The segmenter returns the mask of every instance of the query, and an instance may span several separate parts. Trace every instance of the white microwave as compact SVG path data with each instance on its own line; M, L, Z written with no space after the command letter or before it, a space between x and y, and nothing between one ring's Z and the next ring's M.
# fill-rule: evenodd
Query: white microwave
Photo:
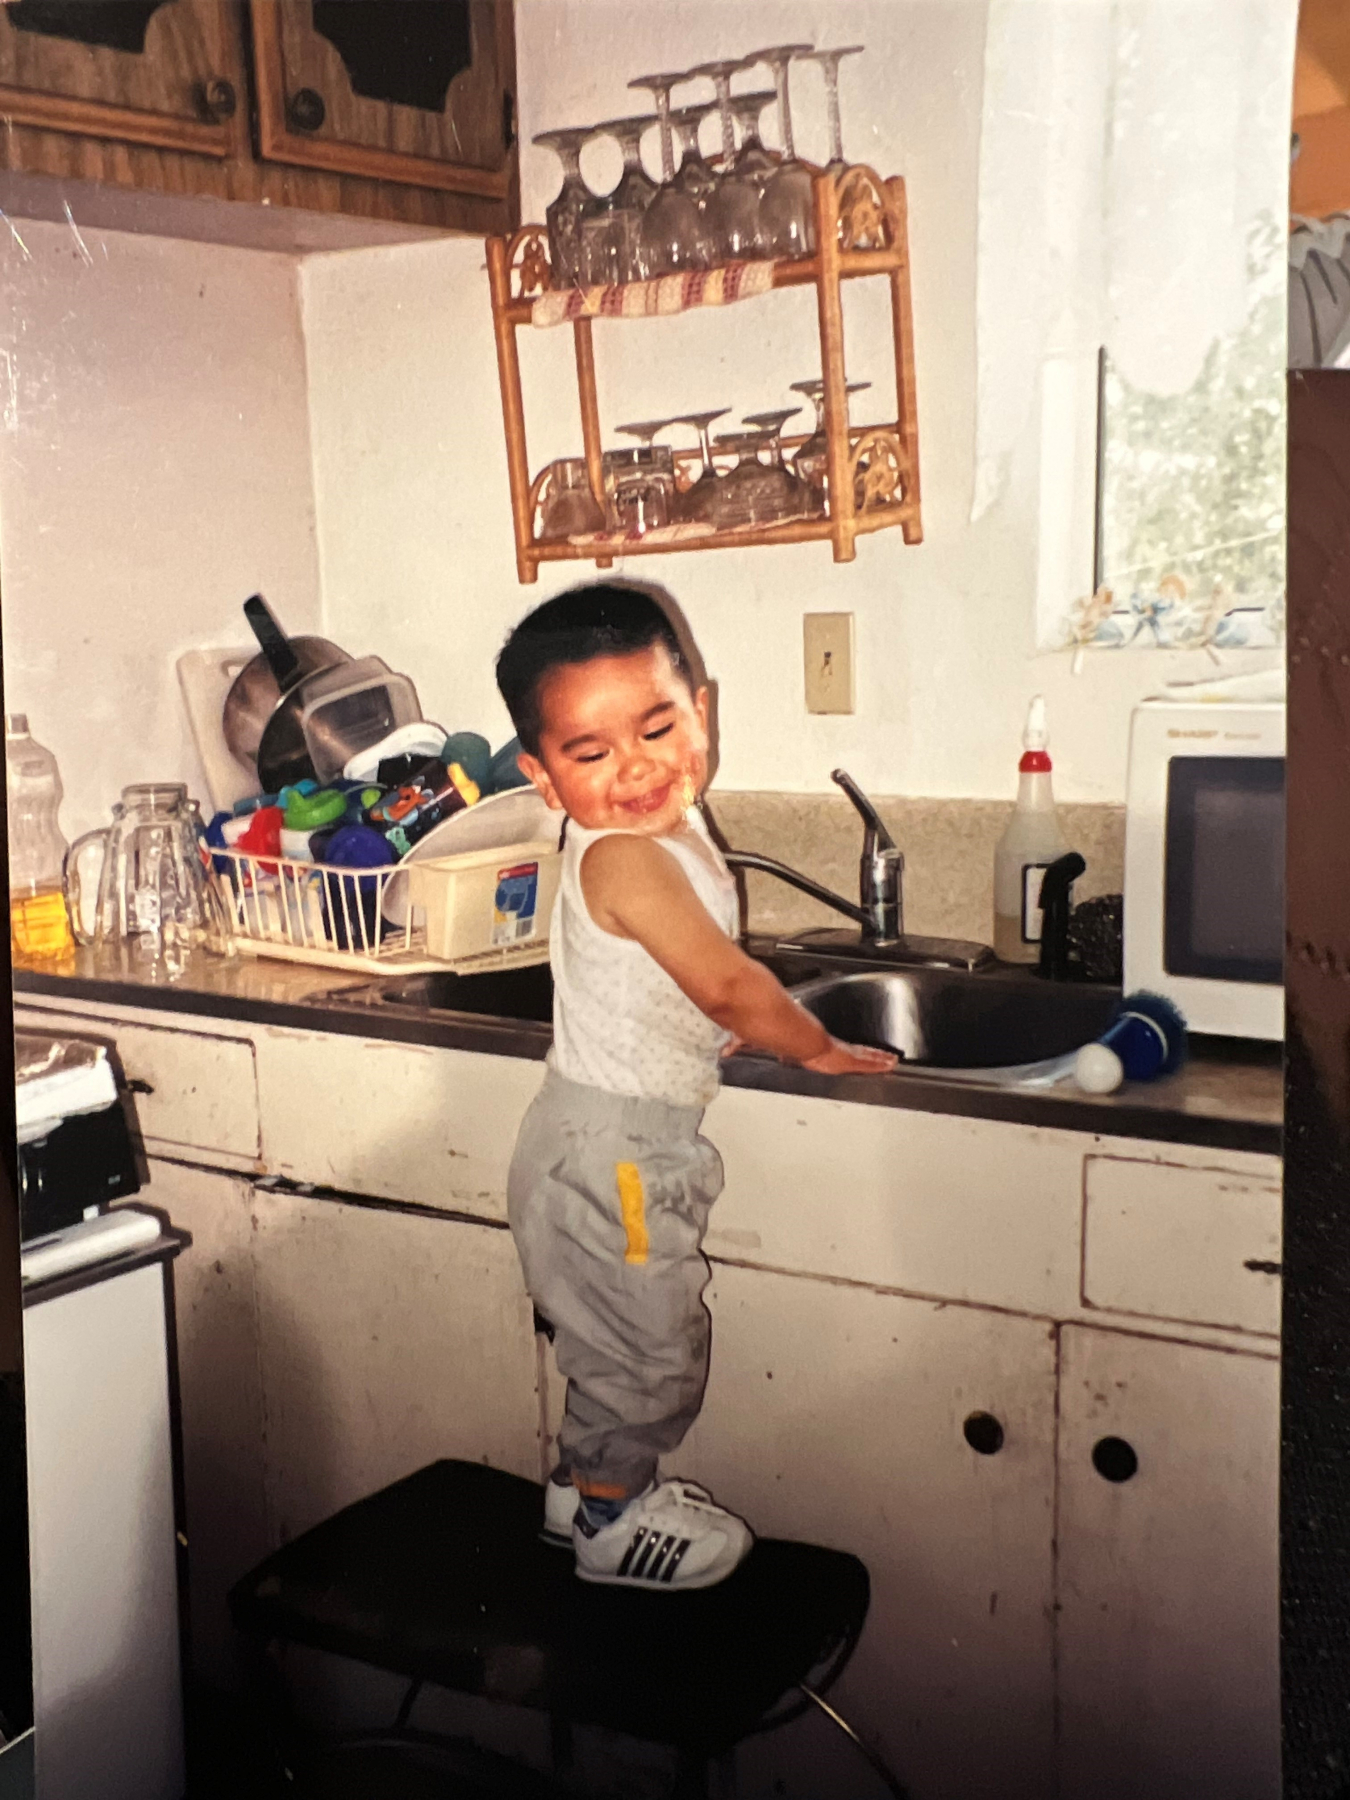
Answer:
M1217 702L1150 700L1136 708L1132 721L1128 768L1124 903L1124 977L1127 991L1142 988L1164 994L1178 1005L1192 1031L1277 1040L1284 1037L1284 823L1286 711L1283 701Z

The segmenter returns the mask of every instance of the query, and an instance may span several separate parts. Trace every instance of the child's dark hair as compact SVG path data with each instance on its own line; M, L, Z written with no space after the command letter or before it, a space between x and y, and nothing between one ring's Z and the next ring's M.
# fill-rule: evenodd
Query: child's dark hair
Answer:
M657 603L643 590L614 583L591 583L571 589L541 604L514 628L497 658L496 681L524 750L538 757L541 722L538 696L545 676L559 666L584 663L602 657L638 653L660 643L667 651L675 669L693 691L694 678L670 620Z

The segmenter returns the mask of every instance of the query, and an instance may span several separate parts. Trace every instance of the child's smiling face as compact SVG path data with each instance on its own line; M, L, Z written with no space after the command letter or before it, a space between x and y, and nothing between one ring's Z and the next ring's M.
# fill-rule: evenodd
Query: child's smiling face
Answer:
M692 693L662 644L641 651L556 667L545 677L538 696L541 724L539 757L522 752L519 765L552 808L564 811L584 829L622 829L656 837L672 830L702 791L707 778L707 690Z

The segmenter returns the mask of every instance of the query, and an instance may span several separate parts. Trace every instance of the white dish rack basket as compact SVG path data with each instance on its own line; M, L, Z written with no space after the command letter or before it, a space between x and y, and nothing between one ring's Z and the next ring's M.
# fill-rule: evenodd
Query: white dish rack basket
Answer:
M462 974L547 960L549 922L562 863L556 842L539 841L371 869L313 863L225 848L209 849L210 874L232 951L374 974L451 970ZM402 924L387 918L391 899L406 882L406 893L392 909Z

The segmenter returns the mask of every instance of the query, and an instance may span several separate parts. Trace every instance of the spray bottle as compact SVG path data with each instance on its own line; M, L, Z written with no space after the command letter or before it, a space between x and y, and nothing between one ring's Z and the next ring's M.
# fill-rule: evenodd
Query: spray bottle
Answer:
M1025 726L1016 807L995 851L994 886L994 948L1000 960L1028 964L1038 959L1041 933L1040 887L1043 871L1070 848L1062 833L1055 808L1044 697L1037 694L1030 703Z

